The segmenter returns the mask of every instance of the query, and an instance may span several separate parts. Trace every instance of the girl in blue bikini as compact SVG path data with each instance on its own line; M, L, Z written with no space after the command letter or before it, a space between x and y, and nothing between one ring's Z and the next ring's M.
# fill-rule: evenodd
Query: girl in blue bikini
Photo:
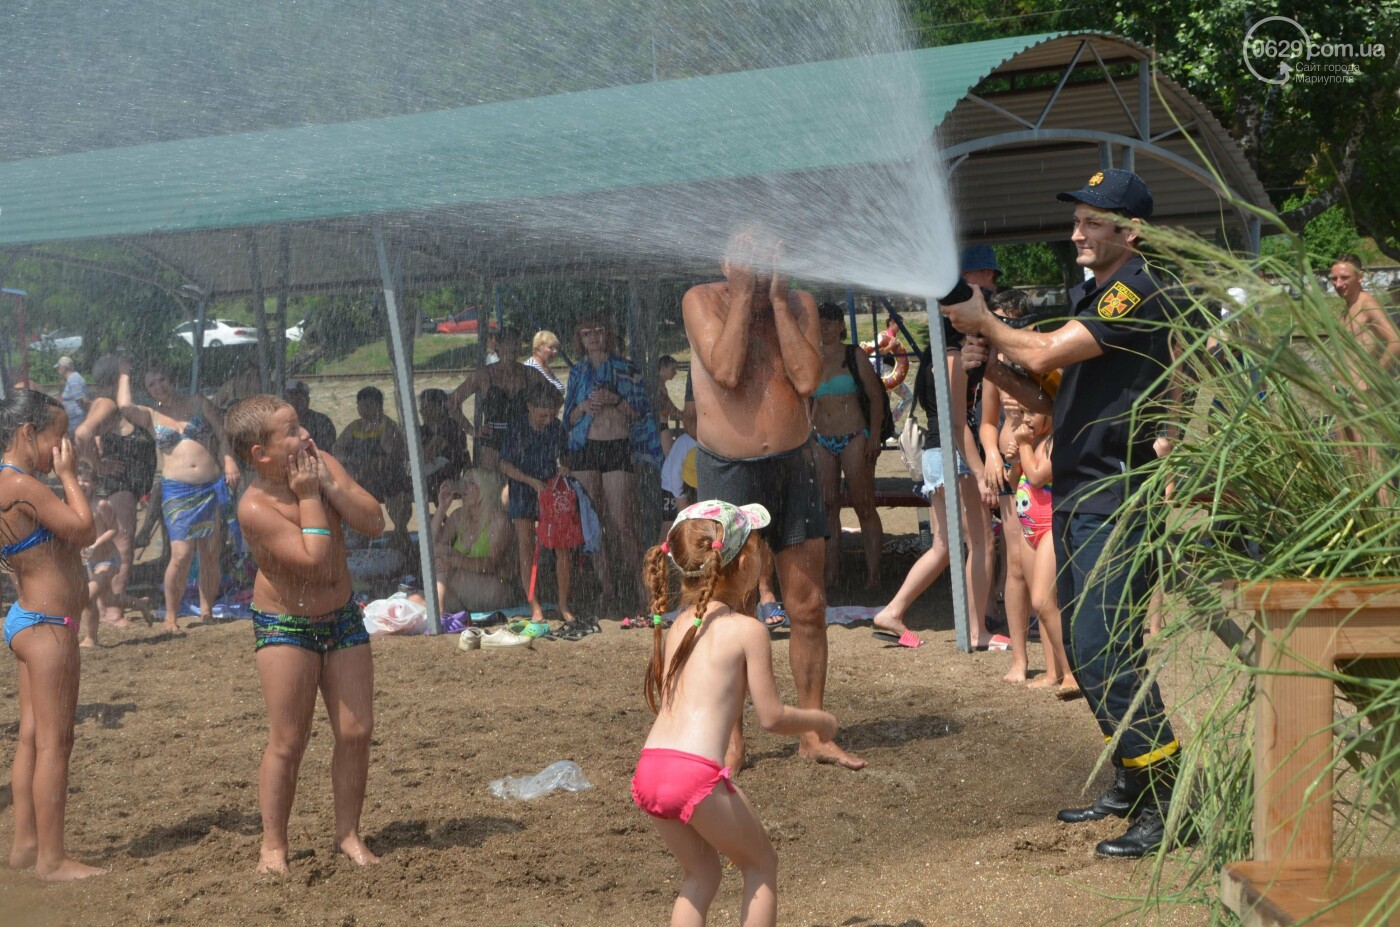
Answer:
M841 476L845 474L850 500L859 521L866 565L866 591L878 590L884 529L875 503L874 472L880 449L884 388L864 354L845 341L847 333L841 307L831 302L818 306L822 341L823 379L811 398L813 436L822 453L815 454L826 509L829 531L825 564L827 588L831 588L839 574L841 537L840 514Z
M80 552L94 541L95 525L90 506L76 479L77 458L67 434L69 420L61 404L44 393L19 388L0 402L0 566L11 573L19 595L4 620L4 638L17 660L20 709L19 734L12 770L12 797L15 815L14 836L9 862L12 868L34 868L40 880L72 881L104 872L66 857L64 827L69 762L77 704L80 662L76 620L87 604L87 584ZM37 476L53 470L59 478L66 498L60 499Z

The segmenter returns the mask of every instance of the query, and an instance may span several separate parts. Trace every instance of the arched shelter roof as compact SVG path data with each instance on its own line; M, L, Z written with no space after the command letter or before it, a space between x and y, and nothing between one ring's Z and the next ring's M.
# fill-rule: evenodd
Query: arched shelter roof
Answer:
M687 275L703 271L675 260L640 260L606 244L558 236L514 219L521 203L545 203L586 214L591 204L634 190L730 180L738 189L759 177L877 165L891 157L872 112L829 62L612 88L374 120L192 139L0 163L0 248L64 259L63 243L113 239L222 298L259 291L322 292L380 285L370 225L378 222L398 245L404 285L568 272ZM1248 222L1224 201L1224 194L1267 208L1267 197L1236 144L1197 100L1153 69L1151 49L1097 32L1027 36L904 52L920 82L930 137L936 134L950 165L963 238L1007 242L1057 238L1066 221L1055 192L1077 188L1100 163L1134 167L1155 191L1159 220L1205 232ZM792 126L817 120L866 130L840 133L840 144L793 147L781 142ZM744 105L764 93L764 106Z

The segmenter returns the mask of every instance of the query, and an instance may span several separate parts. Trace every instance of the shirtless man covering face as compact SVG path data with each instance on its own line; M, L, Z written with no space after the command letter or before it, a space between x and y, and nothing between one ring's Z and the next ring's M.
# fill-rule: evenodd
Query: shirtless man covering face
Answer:
M826 518L809 440L811 429L806 402L820 382L822 367L818 319L814 298L804 291L789 291L787 278L780 272L783 245L759 226L749 226L734 233L721 266L725 281L694 286L686 294L681 308L692 351L691 375L697 414L697 473L699 498L765 506L773 517L763 536L776 555L777 573L791 623L790 660L800 707L821 708L827 668L824 577ZM858 770L866 762L810 732L800 739L801 756ZM743 768L743 735L737 728L725 758L732 769Z

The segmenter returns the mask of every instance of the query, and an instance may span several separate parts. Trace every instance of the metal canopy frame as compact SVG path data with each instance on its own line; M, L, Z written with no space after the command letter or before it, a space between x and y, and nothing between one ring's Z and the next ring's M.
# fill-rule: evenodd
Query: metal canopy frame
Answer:
M974 44L1005 56L957 97L938 85L940 54L954 49L924 49L930 119L954 184L970 194L959 198L962 240L995 243L1038 241L1060 235L1065 222L1052 193L1082 185L1087 161L1137 170L1174 212L1158 212L1157 220L1202 231L1219 230L1227 213L1237 214L1251 250L1258 250L1260 219L1246 209L1225 206L1230 197L1254 208L1270 208L1268 197L1238 148L1200 102L1154 69L1152 49L1106 33L1071 33ZM419 208L406 212L380 206L381 211L358 216L282 218L262 224L116 235L111 239L146 257L196 290L200 319L213 298L254 298L259 319L259 370L264 389L282 383L287 300L291 295L381 289L385 301L400 410L409 443L425 592L433 619L438 617L432 553L422 534L429 522L421 464L409 342L404 337L398 296L404 289L471 279L503 280L585 273L631 281L628 316L635 328L642 308L635 280L695 279L713 270L679 262L639 261L576 241L541 265L511 266L515 231L488 208L479 212L449 207ZM950 567L959 650L970 649L961 557L961 533L945 352L940 321L932 311L929 324L948 511ZM59 261L137 279L141 277L76 256L23 243L5 247L9 253ZM277 291L276 349L270 352L262 299L268 286ZM1136 93L1123 94L1112 68L1136 64ZM1022 77L1058 75L1053 88L1015 86ZM336 262L336 272L302 278L297 270ZM277 253L273 280L265 281L263 253ZM202 326L195 338L195 388L202 349ZM160 280L142 280L188 298ZM1092 61L1101 79L1084 80ZM1002 79L1012 82L1010 91L990 87ZM1172 126L1153 135L1154 124Z

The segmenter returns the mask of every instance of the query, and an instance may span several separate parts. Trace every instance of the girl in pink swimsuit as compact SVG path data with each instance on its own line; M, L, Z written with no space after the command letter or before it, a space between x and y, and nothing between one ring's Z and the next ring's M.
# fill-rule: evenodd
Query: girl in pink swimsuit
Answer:
M1013 432L1019 448L1019 459L1023 474L1016 496L1017 510L1023 529L1024 544L1020 552L1022 566L1031 594L1031 603L1038 616L1046 665L1046 674L1028 684L1028 688L1053 688L1059 698L1075 698L1081 693L1067 656L1055 582L1057 566L1053 544L1046 537L1052 525L1051 451L1053 442L1050 416L1038 413L1026 416Z
M753 530L768 525L770 515L761 505L736 506L710 500L690 506L678 515L663 543L648 552L643 570L652 595L654 647L645 680L644 693L656 716L632 780L633 801L652 816L664 841L683 868L684 879L672 913L671 925L702 925L722 879L721 853L740 869L744 877L743 926L776 925L776 854L751 804L721 764L748 696L761 726L772 733L794 735L813 730L826 742L835 737L836 719L824 710L792 708L781 703L772 669L770 635L761 622L751 616L758 582L771 561L771 552ZM689 605L666 631L661 617L669 608L669 570L680 573L682 600Z

